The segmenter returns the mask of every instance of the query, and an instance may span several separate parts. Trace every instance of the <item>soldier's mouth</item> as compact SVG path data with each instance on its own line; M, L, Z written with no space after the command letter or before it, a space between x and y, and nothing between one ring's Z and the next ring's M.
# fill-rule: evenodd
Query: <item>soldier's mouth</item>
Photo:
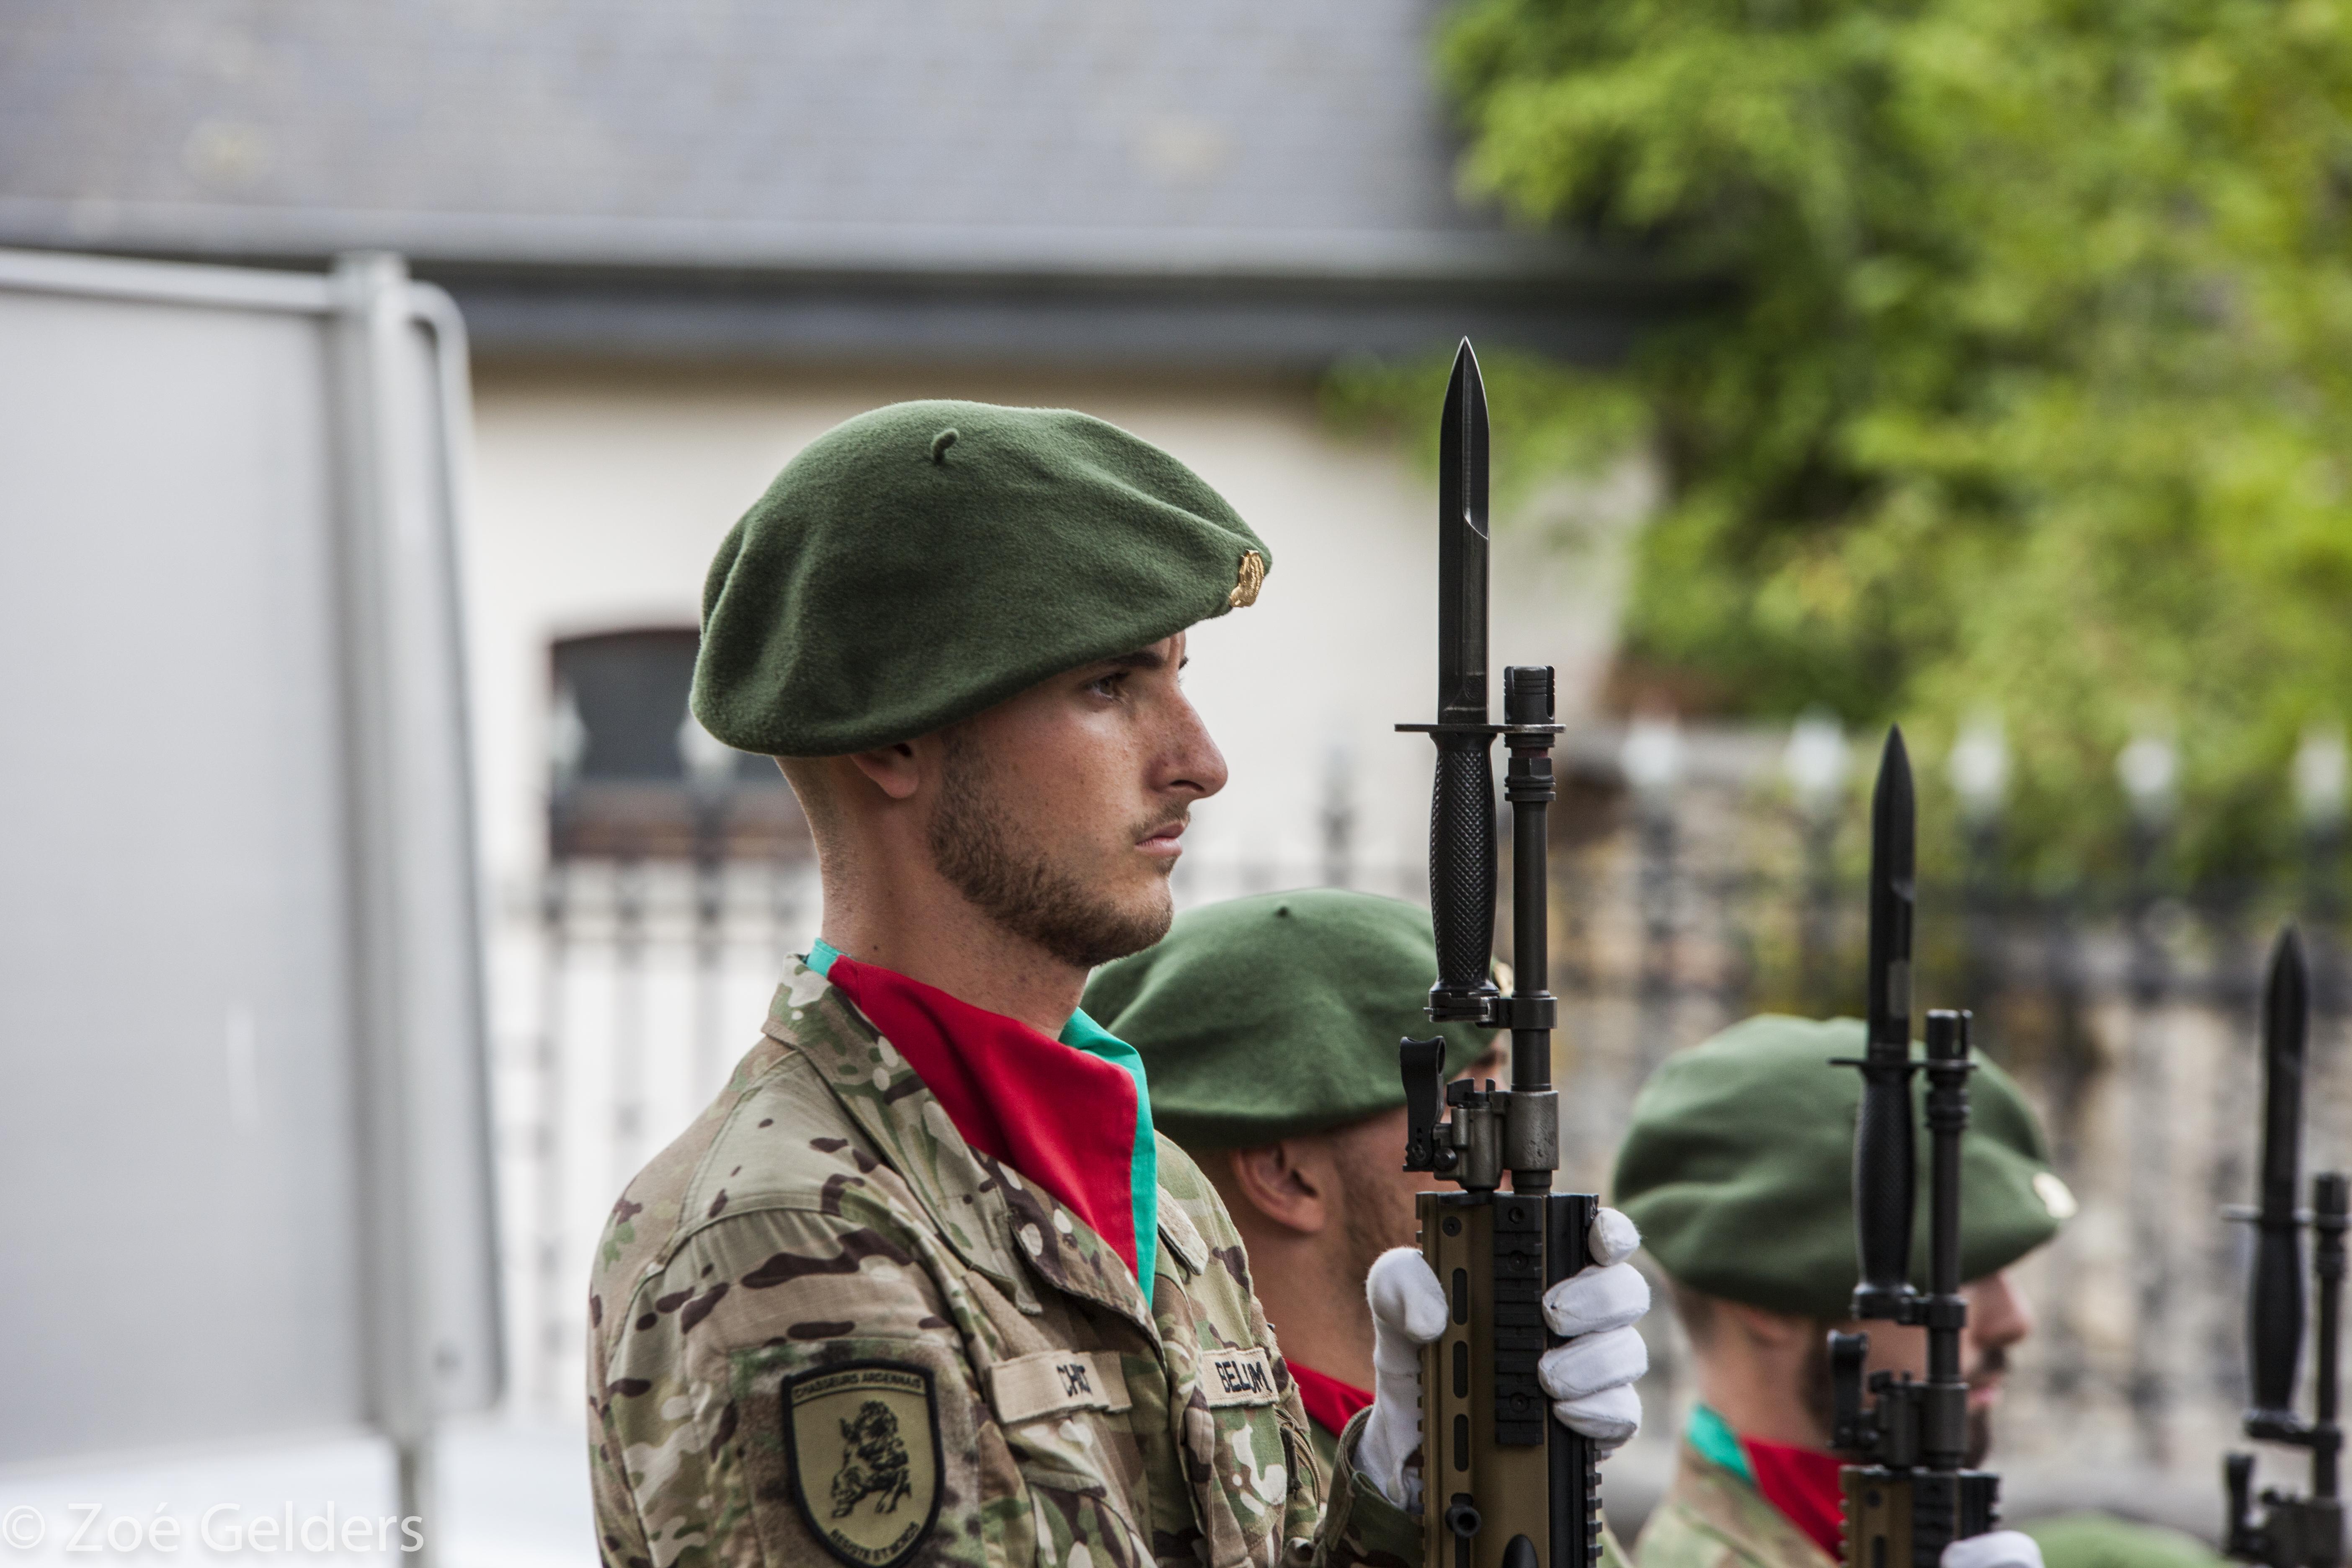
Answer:
M2006 1369L2006 1356L2004 1347L1990 1346L1984 1350L1977 1365L1968 1375L1968 1405L1971 1410L1989 1409L2000 1400L2002 1381Z
M1148 854L1172 859L1181 854L1181 847L1179 839L1189 825L1189 813L1150 828L1138 841L1138 847Z

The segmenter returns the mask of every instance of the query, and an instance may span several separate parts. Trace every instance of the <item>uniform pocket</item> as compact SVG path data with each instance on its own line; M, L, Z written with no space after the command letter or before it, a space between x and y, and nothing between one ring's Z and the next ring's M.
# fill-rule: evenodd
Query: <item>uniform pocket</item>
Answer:
M1276 1405L1226 1407L1213 1412L1217 1427L1218 1453L1214 1466L1222 1497L1244 1541L1258 1542L1277 1532L1298 1463Z
M1036 1560L1042 1568L1150 1568L1155 1558L1134 1524L1112 1502L1101 1479L1082 1472L1038 1465L1024 1465L1023 1479L1027 1483L1036 1539Z
M1295 1485L1314 1486L1311 1462L1302 1458L1303 1433L1293 1434L1272 1386L1259 1387L1248 1373L1255 1363L1246 1355L1211 1352L1202 1357L1202 1375L1184 1415L1184 1439L1213 1568L1231 1563L1273 1562L1278 1553L1286 1514ZM1238 1358L1238 1366L1219 1364Z

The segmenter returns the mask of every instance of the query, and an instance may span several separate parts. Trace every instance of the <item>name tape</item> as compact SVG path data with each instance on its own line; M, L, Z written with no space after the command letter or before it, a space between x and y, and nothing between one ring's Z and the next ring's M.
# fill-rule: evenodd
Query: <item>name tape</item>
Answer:
M1213 1407L1271 1405L1279 1397L1270 1357L1264 1348L1210 1352L1203 1355L1200 1363L1202 1370L1202 1386L1208 1405Z
M991 1394L999 1421L1010 1425L1076 1409L1127 1410L1131 1404L1117 1352L1044 1352L1013 1358L995 1364L989 1373Z

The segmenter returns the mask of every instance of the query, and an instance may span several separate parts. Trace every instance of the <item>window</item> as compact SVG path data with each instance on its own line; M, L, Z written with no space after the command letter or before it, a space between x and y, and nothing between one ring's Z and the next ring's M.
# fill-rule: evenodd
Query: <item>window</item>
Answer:
M750 858L804 856L810 849L805 822L772 760L732 750L709 735L687 710L699 635L692 628L641 628L561 639L551 648L550 853L556 858Z

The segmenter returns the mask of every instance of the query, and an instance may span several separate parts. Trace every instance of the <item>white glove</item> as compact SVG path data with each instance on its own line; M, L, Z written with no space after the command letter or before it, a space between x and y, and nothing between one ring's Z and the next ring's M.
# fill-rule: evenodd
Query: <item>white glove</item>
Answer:
M1554 1402L1554 1416L1570 1428L1612 1449L1638 1431L1642 1409L1633 1384L1647 1372L1646 1346L1633 1325L1647 1312L1651 1299L1647 1281L1627 1260L1641 1244L1637 1228L1622 1212L1600 1209L1588 1235L1588 1249L1595 1264L1549 1288L1543 1300L1544 1316L1551 1331L1570 1342L1546 1352L1538 1363L1538 1381Z
M1571 1429L1613 1447L1638 1430L1641 1406L1631 1384L1646 1371L1646 1348L1632 1326L1648 1310L1647 1281L1624 1260L1639 1245L1638 1231L1622 1213L1602 1208L1588 1232L1588 1251L1596 1264L1549 1289L1542 1301L1547 1321L1554 1332L1577 1338L1543 1354L1538 1373L1558 1419ZM1406 1462L1420 1447L1420 1349L1444 1333L1450 1313L1443 1287L1417 1248L1399 1247L1381 1254L1370 1270L1366 1289L1374 1323L1374 1405L1357 1446L1356 1463L1388 1500L1412 1512L1421 1507L1419 1472L1407 1476Z
M2020 1531L1996 1531L1951 1542L1941 1553L1941 1568L2043 1568L2043 1560L2037 1542Z

